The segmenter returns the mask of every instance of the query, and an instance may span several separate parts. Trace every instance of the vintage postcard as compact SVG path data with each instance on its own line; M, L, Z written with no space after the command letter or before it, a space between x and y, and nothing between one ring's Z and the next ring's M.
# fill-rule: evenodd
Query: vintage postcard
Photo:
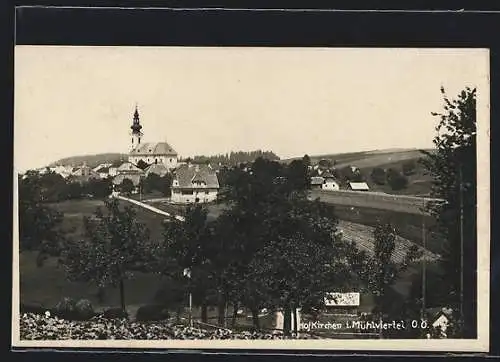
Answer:
M488 49L392 48L312 48L15 46L13 323L13 347L145 348L442 351L489 351L489 266L490 224L489 53Z

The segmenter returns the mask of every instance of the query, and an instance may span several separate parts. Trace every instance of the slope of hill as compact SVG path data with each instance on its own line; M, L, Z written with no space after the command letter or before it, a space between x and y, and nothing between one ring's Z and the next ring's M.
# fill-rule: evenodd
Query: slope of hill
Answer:
M335 163L335 168L340 169L350 166L354 166L358 167L368 183L372 191L378 191L393 194L401 194L425 196L429 194L432 184L432 177L426 173L426 170L417 162L423 155L420 149L384 149L378 150L336 154L316 155L310 156L311 163L315 164L320 160L325 159ZM415 169L412 174L408 176L408 186L402 190L396 191L391 190L390 185L378 185L372 182L370 175L374 167L379 167L386 170L390 168L401 171L404 163L409 161L415 161ZM284 160L282 162L289 162L296 158ZM432 153L432 150L426 149Z
M380 165L393 162L420 158L422 155L420 149L413 148L405 149L397 148L399 149L386 149L367 151L331 154L315 155L309 155L312 164L316 164L319 160L326 159L336 163L336 167L340 168L350 165L354 165L360 168L371 167L377 167ZM287 163L302 157L297 157L295 158L284 159L281 161ZM432 151L427 149L426 151Z
M127 154L117 153L101 153L103 154L86 155L82 155L69 157L61 159L50 164L49 166L66 165L71 166L75 166L82 165L85 161L89 167L95 167L103 163L112 163L126 160L128 156Z

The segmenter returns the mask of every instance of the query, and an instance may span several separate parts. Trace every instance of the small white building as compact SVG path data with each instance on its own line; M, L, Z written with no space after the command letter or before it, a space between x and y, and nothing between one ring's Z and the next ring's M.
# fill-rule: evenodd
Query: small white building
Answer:
M206 165L201 165L185 164L175 170L172 182L171 201L178 203L193 203L198 202L202 203L214 201L217 199L219 184L217 174L210 168Z
M430 317L431 324L433 328L439 328L443 337L446 337L446 331L450 324L452 318L453 310L450 308L432 308L427 311Z
M338 191L340 188L340 186L336 179L330 171L326 171L322 174L323 182L321 186L321 189L327 191Z
M368 184L365 182L349 182L348 185L348 190L357 191L368 191L370 190Z
M356 313L360 305L360 292L327 292L324 301L325 306L327 310L339 312L350 313Z
M321 190L332 191L336 191L340 190L340 186L339 184L334 178L330 177L324 177L324 181L321 188L323 189Z

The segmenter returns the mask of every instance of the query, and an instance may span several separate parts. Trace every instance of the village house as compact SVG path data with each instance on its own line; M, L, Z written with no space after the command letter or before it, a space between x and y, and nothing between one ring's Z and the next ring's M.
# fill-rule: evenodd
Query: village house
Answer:
M84 163L84 165L75 169L74 170L68 178L72 181L74 181L82 183L87 182L92 179L99 179L100 177L98 173L97 173L91 168Z
M324 178L323 177L313 176L315 177L311 177L311 189L314 190L319 190L321 189L324 182Z
M133 193L137 193L138 191L139 186L142 179L142 174L118 174L113 178L112 182L113 186L113 190L115 190L119 186L127 179L131 181L135 188L132 192Z
M66 166L58 165L60 166L51 167L50 170L58 174L62 177L66 179L67 178L72 174L73 168L70 166Z
M110 167L108 166L101 166L103 167L95 168L94 170L99 176L99 177L103 179L109 177L109 171Z
M108 167L108 168L112 166L112 163L102 163L92 169L96 172L98 172L99 169L103 168Z
M155 174L161 177L162 177L169 173L170 170L163 164L153 164L149 166L144 170L145 174L145 177L147 177L151 174Z
M117 168L117 175L113 177L112 183L115 187L121 185L125 179L129 179L133 183L136 188L139 186L141 180L144 176L144 171L136 166L129 162L125 162Z
M453 319L453 310L450 308L430 308L426 310L430 322L432 327L437 329L439 328L442 336L446 339L447 335L446 332L450 324Z
M324 173L322 177L324 181L321 187L322 190L329 191L337 191L340 189L340 185L336 180L336 178L328 171Z
M219 182L216 174L211 168L206 165L185 164L178 167L175 171L172 183L172 188L171 201L177 203L211 202L216 200L219 188Z

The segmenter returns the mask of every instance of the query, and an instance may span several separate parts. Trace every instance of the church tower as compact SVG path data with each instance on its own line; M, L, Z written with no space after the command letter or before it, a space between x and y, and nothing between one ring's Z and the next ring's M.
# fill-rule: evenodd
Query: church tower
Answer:
M140 123L139 118L139 114L138 109L136 104L135 111L133 117L133 123L131 127L131 150L133 150L139 146L141 142L141 139L143 135L142 131L142 126Z

